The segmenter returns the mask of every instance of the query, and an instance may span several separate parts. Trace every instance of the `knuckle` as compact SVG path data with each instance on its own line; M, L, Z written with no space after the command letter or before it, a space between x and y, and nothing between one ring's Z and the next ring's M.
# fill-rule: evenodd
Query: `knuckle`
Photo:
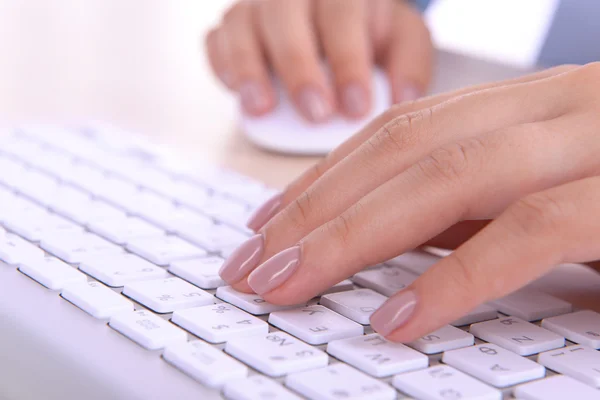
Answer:
M573 207L563 202L557 201L553 196L543 192L530 195L520 200L512 207L509 210L515 229L520 233L530 236L538 236L542 235L553 234L561 230L561 226L564 226L563 222L567 219L572 212L569 208Z
M312 211L312 200L311 196L308 191L305 191L293 201L289 212L285 213L287 217L287 222L291 223L291 227L292 226L297 229L303 229L307 224L307 222Z
M422 140L422 137L427 130L427 126L431 123L432 113L432 109L426 109L404 114L391 119L388 123L384 124L377 133L368 139L369 144L373 149L386 155L394 156L413 147Z
M485 145L479 138L470 138L468 140L457 142L435 150L417 164L425 175L434 179L443 181L456 182L462 181L466 175L480 164L481 154Z

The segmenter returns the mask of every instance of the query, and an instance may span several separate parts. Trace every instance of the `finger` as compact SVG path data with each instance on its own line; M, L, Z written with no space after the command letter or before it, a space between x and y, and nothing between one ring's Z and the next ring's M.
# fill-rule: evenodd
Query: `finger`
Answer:
M600 216L597 205L600 200L600 177L593 177L570 183L531 195L516 203L469 241L431 268L408 288L388 300L370 319L374 329L391 340L404 342L413 340L459 318L481 303L501 297L523 286L542 275L555 265L566 262L583 262L600 258L600 248L597 244L597 236L600 232Z
M493 218L518 198L580 177L590 172L587 167L600 164L590 158L599 144L586 142L583 134L560 135L547 140L555 132L566 132L573 123L561 122L549 122L517 126L450 144L436 150L404 172L375 189L339 215L290 245L294 245L293 250L286 249L270 258L270 242L280 239L265 232L265 261L248 276L248 285L268 301L278 304L296 304L314 296L369 265L377 264L418 246L462 220L471 219ZM294 266L286 272L278 273L278 269L292 264L290 252L296 257ZM272 275L279 277L278 281L272 282L267 278ZM288 233L279 229L279 236Z
M206 36L205 41L205 46L209 62L213 72L228 89L234 89L232 75L228 68L224 48L224 42L223 33L221 28L211 29Z
M414 101L425 94L431 80L433 60L433 48L429 32L423 21L420 13L413 7L405 2L397 2L394 13L396 23L393 27L385 64L391 82L393 102L398 103L406 101Z
M368 13L369 27L368 25L370 39L372 44L375 61L382 63L383 59L387 52L393 26L397 21L393 21L393 13L396 6L396 0L368 0Z
M301 115L311 122L323 122L329 118L335 108L335 103L333 94L323 70L318 52L317 38L314 31L312 16L312 2L307 0L260 1L258 8L260 17L259 29L269 57L277 74Z
M544 79L564 73L578 67L574 66L560 66L530 75L510 80L479 85L422 99L418 101L401 104L393 107L376 118L364 128L330 153L288 186L284 193L278 195L262 206L248 225L252 229L257 231L278 212L294 201L315 182L323 176L371 137L386 123L402 115L410 114L419 110L431 108L457 97L490 89L522 83L532 82Z
M454 249L461 245L484 228L490 223L490 220L471 220L469 221L464 221L460 222L428 241L425 245L445 249Z
M227 70L230 74L234 86L240 94L240 100L244 111L251 115L260 116L270 111L275 107L276 100L269 74L263 50L255 25L255 3L250 1L240 1L225 14L222 29L227 41Z
M340 111L350 118L359 118L364 116L369 110L371 106L371 83L372 53L368 29L368 22L367 3L363 0L321 0L315 3L317 27L325 54L333 74Z
M402 116L390 122L347 157L341 161L274 217L259 231L265 237L263 261L296 242L318 227L335 218L370 192L399 174L436 149L453 142L475 136L487 131L524 123L553 118L561 112L564 101L564 90L560 84L549 84L542 80L506 87L502 87L474 93L437 106L428 110ZM230 280L242 278L236 275L225 277L229 284L236 284ZM249 268L253 264L246 264L245 272ZM413 193L403 191L397 193Z

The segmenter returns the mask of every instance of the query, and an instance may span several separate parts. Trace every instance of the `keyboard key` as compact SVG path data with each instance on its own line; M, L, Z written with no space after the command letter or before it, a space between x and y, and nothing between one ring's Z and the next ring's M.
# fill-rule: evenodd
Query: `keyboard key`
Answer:
M553 316L564 314L572 311L572 307L570 303L547 294L527 288L516 291L509 295L491 302L490 305L506 315L514 316L527 321L534 321Z
M15 190L21 195L31 199L35 202L43 205L48 206L53 198L54 198L59 191L60 186L57 180L46 175L32 170L29 170L22 176L20 181L15 186Z
M165 278L169 277L167 271L135 255L126 253L103 256L90 257L80 264L79 269L90 275L109 286L114 287L121 287L126 284L139 281Z
M600 349L600 314L590 310L584 310L549 318L542 320L542 327L552 331L560 335L573 342L591 347L596 349Z
M368 270L357 273L352 279L355 283L361 286L372 289L388 297L405 288L413 282L418 276L397 267L383 266L381 267Z
M109 325L113 328L145 348L152 350L160 349L173 344L186 342L187 338L186 332L156 315L146 310L139 310L131 312L120 313L111 317Z
M242 380L238 380L226 383L223 393L227 399L236 400L301 400L301 398L290 391L286 388L275 381L264 376L256 375Z
M182 309L214 304L214 296L178 278L168 278L166 279L143 281L131 283L124 286L123 293L134 300L159 313L167 313Z
M180 277L197 286L204 289L214 289L226 285L219 275L219 271L224 261L221 257L214 256L173 262L169 266L169 272Z
M66 286L61 292L61 296L83 310L90 314L94 317L100 319L104 319L109 318L118 313L122 312L133 311L134 307L133 303L129 301L124 297L98 282L85 282Z
M498 346L493 344L482 344L476 346L455 350L445 352L442 358L443 362L496 387L506 387L511 386L535 379L541 378L545 376L545 368L541 365Z
M514 352L520 355L526 356L565 346L565 341L563 337L525 321L515 317L504 317L498 319L479 323L471 325L470 332L481 339L498 345Z
M0 259L7 264L14 265L22 264L31 260L41 259L44 257L44 253L41 249L16 235L4 231L0 233Z
M121 210L101 201L94 200L87 194L82 192L77 189L66 187L62 187L56 198L54 198L49 206L51 210L82 225L87 225L95 221L111 219L120 219L125 218L125 213Z
M208 226L201 226L190 224L184 226L178 227L177 234L186 240L211 252L218 252L225 248L237 247L247 240L248 236L225 225L219 224L215 224Z
M412 347L426 354L433 354L455 349L474 345L474 339L473 335L458 328L448 325L439 329L412 342L408 343L408 346Z
M239 228L245 228L246 223L251 216L252 210L246 205L240 202L232 200L222 196L213 196L204 206L202 212L218 220Z
M429 363L428 357L402 344L388 341L378 334L370 334L363 336L359 336L346 339L330 341L327 347L327 352L338 359L347 363L358 369L375 377L385 377L404 372L411 371L428 367Z
M266 335L236 338L226 342L225 351L260 372L273 377L283 376L292 373L325 366L328 364L328 357L326 353L299 340L284 332L273 332Z
M89 230L97 234L114 243L121 245L126 245L131 239L150 237L159 237L164 236L164 231L148 223L141 219L133 217L118 219L111 219L94 221L89 224Z
M322 293L321 296L328 294L336 293L350 290L354 290L354 286L351 280L347 279L346 279L329 288Z
M173 365L206 386L213 388L220 388L227 383L233 381L237 382L241 379L246 377L248 373L247 367L218 349L201 341L192 341L185 343L183 342L167 346L164 352L163 357L166 361Z
M347 365L341 363L337 363L324 368L292 374L287 377L285 381L286 385L302 395L315 400L336 400L341 398L356 399L383 400L391 400L396 399L396 392L393 388L381 381L375 379Z
M30 241L38 242L49 236L59 235L82 234L83 230L81 227L59 216L45 212L43 213L36 213L32 215L21 215L17 214L14 218L7 218L4 223L7 228Z
M175 236L164 236L160 237L142 238L132 239L127 245L127 249L132 252L158 265L165 266L169 265L171 262L188 259L202 257L206 255L206 251L195 246Z
M568 376L562 375L557 375L548 378L517 386L513 392L515 397L519 399L538 400L554 400L577 399L596 399L599 395L597 390L578 381Z
M20 196L13 195L2 200L2 207L0 207L0 222L4 223L7 221L13 221L19 218L29 217L46 214L46 210L40 206Z
M201 186L182 181L176 181L172 187L173 191L169 195L177 201L175 202L201 212L208 201L210 201L211 194L209 190Z
M385 264L396 267L400 267L409 271L417 275L421 275L434 264L440 260L440 257L428 253L423 251L410 251L394 258L386 262Z
M59 258L69 263L78 264L91 257L98 257L113 254L123 253L123 249L103 239L96 235L87 233L81 234L74 234L55 236L49 236L43 239L40 243L40 247Z
M269 315L269 323L301 339L310 344L316 345L323 344L333 340L363 335L364 331L364 327L320 305L314 305L296 309L274 312Z
M573 378L596 388L600 388L600 352L587 346L577 345L567 347L546 352L539 354L537 361L541 364L561 374L567 375Z
M357 289L348 291L325 295L321 297L320 304L354 321L364 325L368 325L371 314L381 306L388 298L370 289Z
M245 312L225 303L206 306L198 307L173 312L172 322L180 326L195 335L211 343L218 343L225 342L236 337L247 337L253 335L265 335L270 331L267 323Z
M259 296L255 294L249 294L236 291L230 286L224 286L218 288L216 292L216 297L254 315L263 315L271 313L275 311L285 310L297 308L304 305L283 306L271 304L267 302Z
M502 392L481 382L476 379L449 366L439 365L427 369L396 375L393 380L393 385L398 389L412 397L419 399L443 400L452 399L502 400Z
M53 257L47 257L34 260L29 260L19 265L19 270L26 275L52 290L60 290L71 284L78 283L85 283L87 279L85 275L69 265Z
M469 325L475 323L489 320L498 318L497 310L486 304L481 304L473 310L467 314L452 323L451 325L456 326L462 326Z

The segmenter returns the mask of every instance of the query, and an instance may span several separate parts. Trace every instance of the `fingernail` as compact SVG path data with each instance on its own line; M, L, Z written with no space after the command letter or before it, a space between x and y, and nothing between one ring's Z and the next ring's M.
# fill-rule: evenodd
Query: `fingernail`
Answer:
M247 223L247 227L252 230L257 231L271 219L278 211L282 201L282 194L280 193L275 195L268 200L253 213L249 219Z
M342 89L341 98L344 111L352 117L360 117L367 113L369 105L368 94L364 87L357 83L352 83L347 85Z
M400 293L395 296L388 299L377 311L373 313L370 319L371 327L377 332L383 336L387 336L406 323L413 314L417 301L414 292L409 290Z
M222 71L219 75L220 78L227 87L232 87L233 83L233 77L230 71Z
M420 89L416 86L412 84L403 84L400 88L396 93L394 101L396 104L409 101L413 101L418 99L422 97L422 93Z
M271 291L285 282L296 270L300 262L300 246L295 246L282 251L275 255L253 271L248 278L248 284L257 294L262 295Z
M230 284L233 284L238 282L248 274L252 269L256 267L262 256L264 249L264 239L262 234L257 234L245 242L233 252L229 258L224 263L219 272L219 274L223 280Z
M248 81L240 85L239 90L240 97L243 109L252 114L256 114L261 113L267 110L269 105L269 101L267 91L263 86L257 82L252 81Z
M312 122L321 122L327 119L332 114L332 108L323 95L318 89L310 86L309 86L302 89L297 96L297 103L303 114Z

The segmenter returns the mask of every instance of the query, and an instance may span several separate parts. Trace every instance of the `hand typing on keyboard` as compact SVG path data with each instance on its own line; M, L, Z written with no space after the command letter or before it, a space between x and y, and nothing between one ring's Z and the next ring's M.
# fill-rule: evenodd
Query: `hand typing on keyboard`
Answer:
M376 119L263 206L253 216L247 225L257 233L233 252L220 271L222 279L241 292L254 292L276 305L302 304L341 280L353 276L356 283L390 297L369 317L373 330L394 341L411 342L472 312L488 312L479 305L504 297L563 262L581 262L599 266L600 252L597 242L600 231L600 137L597 131L600 121L600 63L583 66L562 66L513 80L469 88L396 106ZM413 272L424 273L421 278L391 266L359 272L423 245L456 249L442 260L421 260ZM510 305L510 299L496 304L496 308L511 315L529 314L527 310ZM481 327L481 333L490 328L500 338L501 332L491 325ZM525 317L532 321L549 315L541 315ZM339 310L351 308L350 298ZM515 351L528 352L516 342Z

